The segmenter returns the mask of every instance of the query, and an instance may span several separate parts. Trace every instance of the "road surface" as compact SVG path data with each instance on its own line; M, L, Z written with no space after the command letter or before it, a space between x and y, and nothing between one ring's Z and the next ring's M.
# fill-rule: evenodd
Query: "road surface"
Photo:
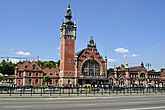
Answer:
M154 96L128 96L104 97L89 97L71 98L0 98L0 110L165 110L165 95L156 95Z

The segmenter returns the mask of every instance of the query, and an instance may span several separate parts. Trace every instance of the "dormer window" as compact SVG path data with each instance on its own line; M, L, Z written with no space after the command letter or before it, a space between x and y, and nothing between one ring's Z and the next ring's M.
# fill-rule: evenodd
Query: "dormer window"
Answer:
M32 65L32 68L35 69L36 65L34 65L36 64Z

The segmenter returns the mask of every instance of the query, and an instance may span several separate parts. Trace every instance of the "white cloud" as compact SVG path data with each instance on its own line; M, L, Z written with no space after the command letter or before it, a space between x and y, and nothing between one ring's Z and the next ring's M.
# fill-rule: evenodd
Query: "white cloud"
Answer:
M17 59L11 58L8 60L11 61L13 63L17 63L21 60Z
M139 56L137 54L134 54L130 55L134 58Z
M113 59L109 58L108 61L109 62L115 62L119 60L117 59Z
M129 57L135 58L139 56L136 54L128 54L123 56L125 57L123 58L131 58Z
M129 50L122 48L118 48L114 50L118 53L124 53L122 54L126 53L129 53Z
M60 50L60 47L57 47L58 50Z
M29 52L19 51L17 52L16 53L16 54L21 55L27 56L31 55Z

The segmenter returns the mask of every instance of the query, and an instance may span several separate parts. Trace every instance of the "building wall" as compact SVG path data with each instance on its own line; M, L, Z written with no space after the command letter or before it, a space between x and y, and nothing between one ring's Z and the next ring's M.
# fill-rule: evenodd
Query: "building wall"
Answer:
M158 72L152 72L152 73L147 71L144 67L142 67L138 70L134 71L124 71L126 70L122 71L114 71L109 74L108 77L110 80L112 77L113 81L113 84L111 85L118 86L124 86L126 87L137 86L141 85L140 86L148 87L152 86L157 87L155 86L159 85L160 81L160 73ZM120 82L120 78L123 78L124 80L124 85L120 85L119 82ZM143 74L144 76L141 75ZM117 75L118 74L120 75Z
M81 75L82 69L82 67L85 61L89 59L90 59L91 55L92 56L94 57L94 61L95 59L100 65L100 72L101 76L106 76L106 70L107 72L106 68L106 64L105 60L101 57L97 51L94 51L89 50L85 51L82 55L81 53L81 57L80 55L78 59L78 64L77 68L78 72L78 77L83 76Z
M23 62L23 64L19 66L17 66L17 68L15 70L15 84L18 86L25 86L30 85L34 86L34 85L38 86L42 86L46 85L46 81L44 84L43 77L44 79L44 74L48 75L50 76L52 80L52 85L50 82L49 85L54 86L55 86L59 83L58 79L59 81L59 75L58 77L59 72L58 69L59 71L58 67L56 68L45 68L41 69L35 62L36 68L31 68L31 64L34 64L34 62L31 63L30 61L28 66L26 65L25 67L25 63L27 62ZM31 82L28 81L31 80Z

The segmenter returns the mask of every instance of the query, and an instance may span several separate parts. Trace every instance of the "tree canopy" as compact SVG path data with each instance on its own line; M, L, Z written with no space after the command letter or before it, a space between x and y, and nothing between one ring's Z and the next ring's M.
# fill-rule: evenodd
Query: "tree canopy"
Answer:
M0 64L0 73L10 75L14 75L15 67L17 65L11 62L6 62L4 59Z
M3 75L4 74L0 73L0 82L3 78Z
M7 74L8 75L14 75L15 69L15 68L17 65L17 64L21 64L24 62L21 62L21 61L16 64L14 62L13 64L10 60L9 62L4 60L2 60L2 62L0 64L0 73L4 74L3 75ZM51 61L42 61L38 60L40 61L36 61L37 64L42 67L56 67L58 65L59 67L60 62L58 61L59 62Z
M44 82L48 83L47 84L47 86L50 81L51 83L51 77L49 75L45 75L44 78Z
M161 72L165 70L165 68L161 68Z
M59 66L59 60L58 62L50 61L42 61L38 60L40 61L36 61L37 64L42 67L53 67L56 68L54 67Z

